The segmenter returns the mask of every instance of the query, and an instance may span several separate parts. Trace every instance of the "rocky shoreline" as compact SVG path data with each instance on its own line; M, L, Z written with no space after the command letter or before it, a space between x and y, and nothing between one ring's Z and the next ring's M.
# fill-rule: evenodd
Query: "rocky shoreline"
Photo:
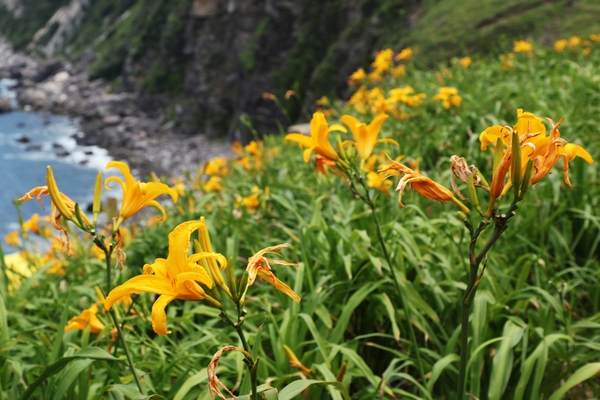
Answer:
M167 119L163 113L154 111L148 100L135 93L110 93L110 87L100 81L90 81L87 71L94 59L93 53L87 52L73 62L57 60L39 60L13 51L7 42L0 38L0 78L16 79L18 83L15 88L19 108L29 111L47 111L55 114L68 115L78 120L83 136L76 139L83 145L94 145L107 149L113 158L126 161L143 176L153 171L170 177L181 176L182 170L195 170L204 162L213 157L231 155L230 144L227 140L215 140L199 133L192 135L179 132L175 123ZM4 111L10 110L10 101L7 106L0 98Z

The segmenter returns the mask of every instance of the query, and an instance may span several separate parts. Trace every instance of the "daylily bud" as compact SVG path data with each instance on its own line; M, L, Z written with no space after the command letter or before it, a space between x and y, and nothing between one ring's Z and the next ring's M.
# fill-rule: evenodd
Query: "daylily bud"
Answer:
M69 209L60 195L52 170L49 165L47 168L47 181L48 191L52 201L55 205L59 211L62 216L69 220L75 222L73 212Z
M462 222L468 221L467 220L467 216L464 212L460 211L459 210L456 214L456 217Z
M226 272L227 284L230 290L233 297L233 298L237 298L238 296L237 291L237 287L235 279L235 276L233 268L234 263L232 258L231 257L228 261L228 266L230 267L226 269Z
M345 161L340 158L336 161L336 165L340 168L345 170L349 170L350 169L350 165Z
M339 159L344 161L347 162L349 161L346 151L343 146L343 143L340 135L336 135L336 147L338 155L339 155Z
M469 201L470 199L471 204L480 215L483 215L483 210L481 209L476 189L474 182L474 175L470 174L468 177L467 185L468 189Z
M77 223L80 227L84 227L86 226L84 223L82 215L81 210L78 203L75 203L75 215Z
M501 162L504 155L504 150L502 141L499 137L496 143L494 151L493 170L493 174L494 176Z
M533 169L534 163L533 159L529 159L523 177L521 185L520 192L518 199L518 200L522 200L524 197L526 193L531 186L531 182L533 174Z
M248 281L249 275L247 271L244 271L238 287L238 293L237 302L242 303L243 303L245 299L245 295L248 287Z
M93 225L95 228L97 221L98 215L100 211L101 205L102 183L102 172L98 171L95 187L93 205L92 212L93 210Z
M521 183L522 171L522 164L521 159L522 155L519 136L517 131L513 131L512 136L511 175L511 181L514 188L514 196L516 200L519 196L519 192Z

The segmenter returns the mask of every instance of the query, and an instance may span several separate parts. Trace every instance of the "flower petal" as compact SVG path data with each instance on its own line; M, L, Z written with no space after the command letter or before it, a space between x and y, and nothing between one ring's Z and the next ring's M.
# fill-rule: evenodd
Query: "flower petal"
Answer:
M152 309L152 325L153 329L159 336L163 336L167 334L171 333L171 330L167 330L166 323L166 316L165 309L168 304L176 298L176 296L165 295L161 295L154 303Z
M104 308L107 312L115 302L128 295L144 292L176 296L177 294L170 281L164 277L156 275L148 275L146 274L133 277L121 285L114 288L107 297L104 303Z

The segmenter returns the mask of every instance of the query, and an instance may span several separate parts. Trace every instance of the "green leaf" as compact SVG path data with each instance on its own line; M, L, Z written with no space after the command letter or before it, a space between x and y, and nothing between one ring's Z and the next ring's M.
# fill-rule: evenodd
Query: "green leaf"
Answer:
M69 388L73 383L79 374L83 373L88 366L96 360L90 359L80 359L72 362L64 369L58 382L56 392L54 393L53 400L60 400L64 394Z
M296 396L300 394L310 386L313 385L324 386L331 385L341 392L344 400L351 400L351 399L343 385L340 382L334 381L302 380L298 380L291 383L282 389L279 393L279 400L292 400Z
M20 399L28 399L43 382L48 378L63 370L63 369L69 362L80 359L87 358L95 360L116 361L120 361L102 349L95 347L88 347L69 357L64 357L44 369L42 373L27 389L22 395Z
M343 310L329 339L331 343L338 344L341 342L345 331L348 325L353 312L364 300L369 294L383 284L385 281L382 280L377 282L370 282L366 284L359 289L350 297L345 305Z
M567 335L561 334L552 334L543 338L534 351L527 358L521 367L520 378L515 391L514 400L519 400L523 399L525 391L530 380L531 375L538 359L542 358L543 354L547 351L547 348L559 339L563 339L573 341L573 339ZM532 390L539 393L539 387Z
M299 315L305 322L313 337L316 342L322 357L328 366L329 364L329 357L330 353L327 350L327 343L320 334L313 320L309 315L304 313L300 313Z
M493 358L493 362L488 392L488 400L500 400L506 388L512 371L514 358L513 349L522 337L524 329L519 327L509 320L505 323L503 333L503 338L497 351Z
M548 400L558 400L562 398L570 389L584 381L591 378L600 373L600 363L590 363L578 369Z
M198 372L190 377L186 380L178 391L173 398L173 400L183 400L187 394L193 387L198 385L208 380L207 371L208 369L204 368Z
M427 382L427 392L432 393L435 384L441 374L446 368L446 367L452 363L460 360L460 356L456 354L450 354L438 360L434 365L431 372L431 376Z

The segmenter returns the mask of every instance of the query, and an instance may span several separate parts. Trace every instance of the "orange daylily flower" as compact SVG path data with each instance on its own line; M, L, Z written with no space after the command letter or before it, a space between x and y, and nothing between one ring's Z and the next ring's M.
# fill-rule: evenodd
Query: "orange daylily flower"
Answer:
M151 206L158 208L161 212L163 222L166 218L166 214L164 209L155 198L163 194L169 194L174 202L178 201L178 192L174 189L163 183L157 182L147 182L136 181L131 173L127 164L117 161L112 161L107 164L106 168L118 168L125 177L125 181L118 177L112 176L106 179L105 184L105 189L110 190L107 183L115 181L121 185L123 192L123 198L119 218L115 224L115 229L117 231L122 221L137 213L142 207Z
M366 161L372 153L376 144L381 143L391 143L400 146L395 140L386 138L382 139L376 139L383 123L388 119L388 115L384 114L378 114L369 125L363 123L353 116L345 115L341 117L341 121L345 123L350 129L355 139L354 144L361 159Z
M310 153L314 151L317 154L334 161L339 159L339 156L329 141L328 136L330 132L335 131L347 132L346 128L339 124L335 124L330 127L323 113L319 112L314 113L310 123L310 137L304 135L299 133L293 133L286 135L285 139L296 142L305 147L304 155L304 161L308 162L310 158Z
M89 325L91 333L98 333L102 331L105 326L98 318L96 314L98 313L98 308L96 304L93 304L89 309L83 310L81 315L73 317L64 328L65 332L73 330L85 330Z
M117 301L128 295L144 292L154 293L160 295L152 307L152 325L155 332L161 336L170 333L166 326L166 316L165 309L168 304L175 299L186 300L201 300L207 298L206 293L199 284L200 283L212 289L213 283L211 278L205 269L196 263L204 259L216 259L222 267L228 263L222 254L210 252L196 253L188 256L191 234L202 227L203 223L199 221L188 221L177 226L168 236L169 247L167 259L157 258L153 264L145 264L143 275L135 276L111 291L104 302L104 307L107 311Z

